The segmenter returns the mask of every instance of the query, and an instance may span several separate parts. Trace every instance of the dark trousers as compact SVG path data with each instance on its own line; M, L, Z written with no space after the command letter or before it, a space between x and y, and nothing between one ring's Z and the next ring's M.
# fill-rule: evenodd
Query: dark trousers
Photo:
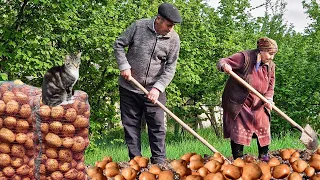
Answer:
M244 145L238 144L231 140L231 147L233 158L236 159L240 157L240 159L243 155L243 151ZM267 154L269 150L268 146L265 146L261 147L259 141L257 140L258 149L259 153L259 159L262 155L266 155Z
M164 122L164 111L157 105L148 100L145 95L132 92L124 88L120 87L120 107L122 123L123 127L124 127L125 139L128 148L130 160L136 156L142 156L141 151L141 122L143 114L144 114L148 128L149 143L152 155L151 159L150 159L152 163L163 163L166 157L165 140L166 132ZM166 97L165 93L160 93L158 101L165 105L166 101Z

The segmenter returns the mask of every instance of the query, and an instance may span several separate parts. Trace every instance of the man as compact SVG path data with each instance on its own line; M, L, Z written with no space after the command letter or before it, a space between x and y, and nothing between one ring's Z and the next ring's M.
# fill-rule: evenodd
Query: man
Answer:
M218 70L228 73L232 70L247 82L267 99L269 100L269 103L265 103L257 96L254 93L250 92L233 78L229 77L224 90L222 98L223 116L223 120L224 138L230 138L233 157L235 159L243 156L243 145L249 146L252 139L252 137L257 137L257 141L259 154L259 158L264 161L268 161L269 157L268 153L269 149L268 147L271 141L270 124L270 113L273 101L275 80L275 64L273 61L274 57L278 50L277 42L272 39L266 37L258 38L257 45L257 49L239 52L227 58L223 58L218 61L217 66Z
M164 122L164 111L154 103L158 100L161 104L166 104L166 98L165 89L171 81L175 73L180 47L180 40L178 35L173 29L175 24L183 22L178 10L174 5L167 3L163 3L158 8L158 15L152 19L144 19L138 20L131 24L121 36L115 41L114 48L116 58L120 71L119 82L121 119L125 134L125 140L128 148L130 160L136 156L141 156L141 124L142 114L144 114L148 128L149 143L152 155L151 159L151 163L156 164L160 164L164 162L166 158L165 141L166 132ZM150 92L147 96L139 89L129 82L131 75ZM126 53L125 47L129 47Z

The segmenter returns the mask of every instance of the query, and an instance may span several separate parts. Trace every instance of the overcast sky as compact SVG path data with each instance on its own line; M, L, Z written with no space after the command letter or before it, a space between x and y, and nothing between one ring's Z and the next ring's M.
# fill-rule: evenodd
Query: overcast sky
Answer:
M287 24L292 24L295 28L295 30L299 32L303 32L304 28L310 24L311 22L310 20L304 12L305 11L302 6L302 0L283 0L288 3L287 4L286 9L287 9L284 15L285 20L289 23ZM256 17L263 16L264 14L265 7L261 7L251 11L252 16ZM255 7L265 3L265 0L250 0L252 8L253 7ZM218 5L219 0L207 0L208 4L213 7L216 8ZM275 2L277 0L271 0L271 2ZM308 0L306 1L309 2Z

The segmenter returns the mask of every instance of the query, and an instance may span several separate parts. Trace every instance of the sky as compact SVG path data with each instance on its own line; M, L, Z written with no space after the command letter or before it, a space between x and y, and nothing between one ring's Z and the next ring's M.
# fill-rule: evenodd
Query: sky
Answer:
M305 13L304 15L305 10L303 8L302 4L302 0L284 0L287 4L286 9L287 9L284 14L284 20L289 24L293 24L294 28L297 32L303 32L305 27L307 27L311 22L311 21ZM264 16L264 14L265 6L261 7L251 11L252 16L257 17ZM252 7L256 7L266 2L264 1L266 0L250 0L251 5ZM218 5L219 0L207 0L208 4L213 7L216 8ZM271 0L272 3L276 2L276 0ZM308 0L306 1L309 2Z

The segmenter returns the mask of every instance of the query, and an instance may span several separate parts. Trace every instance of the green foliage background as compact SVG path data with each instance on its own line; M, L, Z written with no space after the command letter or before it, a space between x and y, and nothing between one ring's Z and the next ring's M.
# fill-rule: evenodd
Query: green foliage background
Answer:
M306 29L304 33L298 33L282 19L287 4L280 0L273 4L266 0L264 17L253 18L250 13L250 4L248 0L221 0L218 9L211 8L204 0L175 0L174 4L179 8L184 20L182 24L175 27L181 38L181 48L178 66L174 80L167 89L168 99L167 107L187 123L194 126L198 120L197 116L203 112L202 105L209 107L208 117L213 117L214 107L221 104L221 95L227 76L216 70L216 62L221 58L242 50L254 48L257 39L262 36L267 36L274 39L278 42L279 52L274 60L277 65L276 74L275 104L297 122L303 126L308 123L317 131L320 127L319 120L320 106L320 67L318 63L320 55L320 13L319 4L314 0L301 2L312 22ZM156 15L158 5L163 2L156 0L128 0L124 1L112 0L95 1L91 0L64 0L60 1L40 0L0 0L0 80L9 80L20 79L28 84L40 87L43 74L52 66L62 64L64 56L68 53L78 51L83 51L82 64L80 70L80 78L75 88L87 92L92 111L90 130L92 140L101 140L105 133L119 128L120 116L116 105L119 100L117 78L119 73L113 53L112 47L115 40L127 26L137 19L152 17ZM287 131L293 127L279 116L275 115L272 121L272 133ZM212 126L214 131L213 135L221 136L221 124L217 123ZM174 121L169 119L169 127L178 133L180 128ZM26 76L33 76L34 80L28 80ZM217 122L216 118L211 121Z

